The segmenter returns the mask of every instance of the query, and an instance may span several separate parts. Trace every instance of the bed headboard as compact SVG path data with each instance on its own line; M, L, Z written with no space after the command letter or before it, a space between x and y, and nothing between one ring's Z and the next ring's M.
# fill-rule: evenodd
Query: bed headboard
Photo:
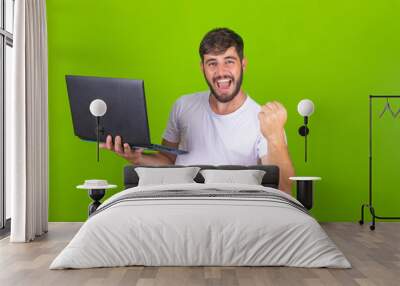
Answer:
M206 165L191 165L196 166L202 169L210 169L233 170L239 170L254 169L267 171L263 178L262 183L263 186L270 187L278 189L279 181L279 170L278 166L272 165L256 165L252 166L230 165L222 165L218 166ZM127 165L124 169L124 183L125 189L137 186L139 179L137 174L134 169L137 167L155 167L159 168L162 167L166 168L177 167L186 167L184 166L171 165L167 166L139 166ZM204 183L204 179L200 173L193 179L198 183Z

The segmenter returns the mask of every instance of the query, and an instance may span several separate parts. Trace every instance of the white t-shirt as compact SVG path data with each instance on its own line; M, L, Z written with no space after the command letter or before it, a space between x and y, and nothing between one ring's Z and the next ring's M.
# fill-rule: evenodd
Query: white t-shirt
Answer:
M260 130L258 115L261 106L248 96L243 104L237 110L232 113L224 115L217 114L210 108L209 99L210 92L206 91L183 96L176 101L170 114L169 121L163 136L164 139L170 142L180 143L178 148L189 151L189 153L177 156L175 164L180 165L202 164L219 165L229 164L230 165L256 165L261 157L267 154L267 142Z

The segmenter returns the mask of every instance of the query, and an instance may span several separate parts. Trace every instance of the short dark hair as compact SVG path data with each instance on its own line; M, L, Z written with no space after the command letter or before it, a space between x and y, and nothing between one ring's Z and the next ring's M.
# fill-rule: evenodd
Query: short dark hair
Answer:
M232 30L228 28L215 28L207 33L202 40L200 44L199 51L200 56L202 61L204 60L204 55L211 53L220 54L224 52L231 47L235 47L236 50L241 60L243 59L244 42L240 35L239 35Z

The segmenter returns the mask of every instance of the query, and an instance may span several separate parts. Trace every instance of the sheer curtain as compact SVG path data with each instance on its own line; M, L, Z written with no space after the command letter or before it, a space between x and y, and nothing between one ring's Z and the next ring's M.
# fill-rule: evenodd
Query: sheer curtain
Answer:
M48 231L48 105L47 100L48 96L47 45L46 12L45 0L16 0L15 5L15 12L14 55L15 63L13 75L13 91L10 98L6 98L6 103L8 107L6 111L6 185L11 191L11 231L10 242L28 242Z

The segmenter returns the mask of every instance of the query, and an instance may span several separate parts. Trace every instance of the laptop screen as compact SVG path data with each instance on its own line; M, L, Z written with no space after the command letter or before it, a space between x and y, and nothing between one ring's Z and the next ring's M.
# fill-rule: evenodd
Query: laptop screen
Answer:
M100 119L100 141L105 142L106 136L109 134L113 136L120 135L124 143L126 142L133 146L145 146L150 144L150 138L144 89L144 80L99 77L66 75L66 80L74 131L75 135L84 140L97 141L97 119L91 113L89 109L90 103L96 99L101 99L107 104L107 111Z

